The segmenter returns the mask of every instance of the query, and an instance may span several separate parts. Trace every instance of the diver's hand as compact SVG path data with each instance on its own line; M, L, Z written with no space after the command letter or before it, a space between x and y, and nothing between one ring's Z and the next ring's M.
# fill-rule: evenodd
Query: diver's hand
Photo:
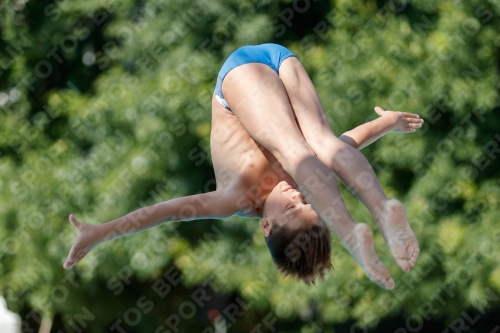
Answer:
M419 117L419 115L405 112L393 111L386 111L381 108L377 106L374 109L379 116L384 117L392 124L394 132L401 133L411 133L416 131L416 129L422 127L424 120Z
M69 269L83 259L88 252L98 244L100 243L97 236L98 234L96 231L97 226L83 223L79 221L70 213L69 220L72 225L76 227L77 231L77 238L75 242L71 248L68 256L63 266L65 269Z

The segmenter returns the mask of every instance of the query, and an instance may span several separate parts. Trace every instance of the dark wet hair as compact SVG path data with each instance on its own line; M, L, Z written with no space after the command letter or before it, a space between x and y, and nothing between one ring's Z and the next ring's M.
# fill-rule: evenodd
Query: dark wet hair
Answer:
M318 226L312 226L305 229L291 230L285 225L273 227L271 234L265 238L266 243L270 251L274 264L279 271L286 276L295 277L302 280L307 284L314 283L317 275L323 280L325 273L329 271L332 267L331 262L331 235L328 228L322 228Z

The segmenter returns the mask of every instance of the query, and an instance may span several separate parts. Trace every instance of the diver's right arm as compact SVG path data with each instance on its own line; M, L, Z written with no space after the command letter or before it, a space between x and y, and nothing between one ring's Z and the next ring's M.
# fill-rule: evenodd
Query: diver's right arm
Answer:
M389 132L394 131L400 133L408 133L415 132L417 128L421 127L424 121L416 114L409 113L405 112L385 111L379 107L376 107L375 110L380 117L372 121L368 122L342 134L339 138L341 140L357 149L361 149L367 146Z

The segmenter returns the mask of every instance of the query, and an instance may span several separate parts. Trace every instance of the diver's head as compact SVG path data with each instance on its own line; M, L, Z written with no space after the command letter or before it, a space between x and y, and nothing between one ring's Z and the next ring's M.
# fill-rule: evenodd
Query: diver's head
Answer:
M268 247L277 269L285 275L295 276L307 283L314 282L315 276L319 275L322 279L325 272L331 268L330 255L331 250L330 243L331 239L329 230L301 192L297 190L294 184L283 181L278 183L266 199L261 226Z

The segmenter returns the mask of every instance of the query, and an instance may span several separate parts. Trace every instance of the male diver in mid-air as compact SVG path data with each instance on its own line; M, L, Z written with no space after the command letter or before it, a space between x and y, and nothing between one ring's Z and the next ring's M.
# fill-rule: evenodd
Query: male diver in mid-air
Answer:
M372 215L400 268L406 272L414 265L420 252L417 240L408 223L403 206L399 201L387 199L368 161L358 150L368 145L390 131L410 133L421 127L423 122L415 113L385 111L376 106L375 111L380 117L336 137L329 125L317 93L308 75L298 59L285 47L273 44L240 47L229 56L219 73L212 101L212 128L210 146L217 187L215 191L170 200L142 208L107 223L92 225L80 222L70 215L70 221L77 229L77 238L64 264L65 269L72 267L99 243L148 229L166 222L202 219L220 219L235 215L261 218L261 228L276 267L284 274L298 277L307 283L314 282L316 276L323 278L325 272L331 269L329 228L336 234L370 279L386 290L394 288L394 280L375 252L372 229L366 224L355 222L350 215L339 192L336 176L363 202Z

